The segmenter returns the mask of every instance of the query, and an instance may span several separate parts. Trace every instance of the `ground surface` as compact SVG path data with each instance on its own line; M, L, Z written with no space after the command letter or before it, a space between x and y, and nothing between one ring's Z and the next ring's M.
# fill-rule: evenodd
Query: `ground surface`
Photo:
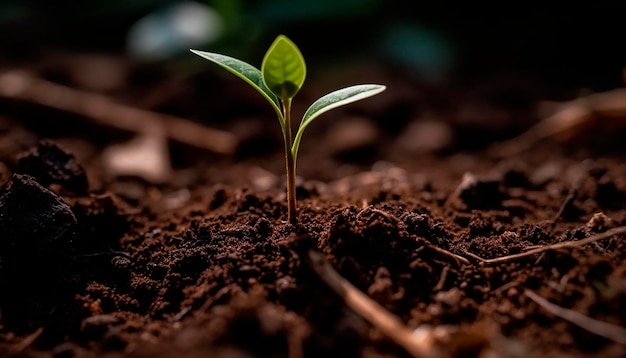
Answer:
M381 96L319 120L304 137L298 170L301 180L298 190L299 228L287 224L279 128L271 114L242 83L206 73L182 80L147 80L156 74L108 59L120 72L120 82L101 89L76 76L81 67L50 65L26 69L30 74L89 92L101 92L120 102L201 121L233 132L240 143L235 154L217 154L177 141L140 142L139 148L149 148L127 166L112 163L112 147L133 139L133 131L112 128L88 117L28 98L15 99L4 81L0 127L0 290L0 356L49 357L131 356L136 357L321 357L394 357L408 354L349 309L296 254L294 241L304 232L342 275L412 328L442 327L442 352L452 356L513 357L540 356L618 357L626 355L626 346L583 329L546 310L531 299L532 293L617 329L626 326L626 244L622 233L579 248L559 249L502 263L482 264L476 256L489 259L523 252L534 246L582 239L626 224L626 170L618 134L587 130L561 140L548 139L528 150L505 157L494 156L488 145L521 132L535 121L533 89L517 92L510 87L478 88L469 95L410 83L400 76L369 69L314 83L301 99L304 103L333 88L358 82L384 82L390 89ZM160 171L136 170L155 153ZM102 65L91 58L80 64ZM131 159L134 152L128 149L121 155Z

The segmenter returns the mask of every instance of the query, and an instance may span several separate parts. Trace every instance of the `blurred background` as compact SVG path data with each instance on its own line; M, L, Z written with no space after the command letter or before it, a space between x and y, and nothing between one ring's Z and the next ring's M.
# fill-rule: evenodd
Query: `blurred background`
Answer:
M538 109L537 103L569 100L579 96L623 87L626 59L624 16L626 5L611 1L599 1L579 6L500 5L481 8L447 1L419 2L404 0L191 0L94 0L74 1L0 0L0 71L22 69L38 78L89 93L97 93L124 104L156 113L173 115L233 133L239 142L236 159L281 152L280 132L269 107L258 94L221 69L189 53L190 48L226 54L259 66L264 53L277 34L286 34L300 47L308 66L308 79L293 111L302 111L316 98L335 89L357 83L383 83L389 87L383 95L327 116L338 121L322 120L310 129L301 148L305 153L314 150L343 161L371 163L375 159L401 157L405 154L447 153L462 149L482 148L492 142L517 136L539 121L544 112ZM25 111L5 91L4 110L46 136L77 134L83 136L88 132L82 125L57 127L41 116L59 116L59 112ZM183 166L190 153L172 148L173 163ZM275 170L282 170L280 161Z
M510 72L560 86L604 89L621 85L621 72L626 60L626 49L623 45L626 29L623 25L625 5L612 1L600 1L578 6L544 7L525 4L487 7L461 6L449 1L419 2L404 0L214 0L196 2L175 0L88 0L79 2L64 0L49 2L34 0L1 0L0 5L0 41L4 58L16 61L28 59L41 51L56 49L124 53L135 59L148 62L170 60L180 56L188 56L187 49L191 46L231 54L252 62L260 57L267 46L278 33L284 33L293 38L312 63L321 68L325 62L360 60L373 61L403 68L415 76L431 80L466 80Z

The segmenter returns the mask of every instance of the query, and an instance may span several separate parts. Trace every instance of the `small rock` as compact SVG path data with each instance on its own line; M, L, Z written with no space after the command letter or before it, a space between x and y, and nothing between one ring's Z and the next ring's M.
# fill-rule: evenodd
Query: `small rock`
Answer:
M25 329L31 325L40 326L51 320L51 315L59 306L59 300L64 291L62 287L62 280L72 280L67 277L65 268L72 263L73 243L72 241L77 224L77 220L67 204L51 191L43 187L32 177L15 173L10 182L0 189L0 309L2 313L2 322L17 329Z
M593 214L592 218L586 223L586 228L592 232L602 232L607 230L615 226L613 220L602 212L598 212Z
M458 307L464 297L463 291L456 287L446 291L441 291L437 293L434 297L435 301L442 303L450 307Z
M77 221L69 205L54 193L40 185L33 177L26 175L14 174L11 181L0 190L0 256L4 258L11 256L18 252L28 252L53 255L48 250L56 251L65 249L70 242L73 231Z
M378 302L383 304L387 303L391 300L393 293L393 283L390 272L384 267L380 267L377 271L375 276L374 281L370 286L367 291L368 295Z
M524 172L512 169L504 172L502 181L504 186L511 188L523 188L527 187L529 182L527 177Z
M467 205L469 209L486 209L499 206L503 198L503 194L500 190L500 183L496 180L491 180L479 179L473 174L468 172L464 174L460 184L456 190L456 195Z
M83 168L77 162L74 155L62 149L53 142L46 140L42 140L38 145L25 152L18 155L17 164L17 171L22 174L26 174L35 178L42 186L46 187L53 183L59 184L68 190L78 194L86 194L88 189L88 182L86 174Z
M285 292L294 290L297 288L296 281L293 277L289 276L285 276L280 278L275 282L276 290L279 294L283 294Z
M595 195L595 199L600 206L600 207L605 208L616 209L621 208L626 200L626 196L613 179L607 176L598 179L596 187Z

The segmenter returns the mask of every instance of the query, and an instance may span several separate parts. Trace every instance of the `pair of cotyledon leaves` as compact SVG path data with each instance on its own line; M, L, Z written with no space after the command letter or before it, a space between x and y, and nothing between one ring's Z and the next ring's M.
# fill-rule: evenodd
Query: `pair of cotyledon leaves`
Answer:
M281 102L291 101L303 85L306 75L306 67L304 59L296 45L284 35L279 35L272 44L266 53L260 70L249 64L231 57L219 54L195 50L190 50L194 53L219 65L242 79L258 91L270 102L278 117L284 134L286 125L284 113L281 109ZM310 105L303 116L295 136L291 150L291 154L296 158L303 131L313 120L322 114L334 108L372 96L385 90L385 86L373 84L363 84L340 89L323 96Z

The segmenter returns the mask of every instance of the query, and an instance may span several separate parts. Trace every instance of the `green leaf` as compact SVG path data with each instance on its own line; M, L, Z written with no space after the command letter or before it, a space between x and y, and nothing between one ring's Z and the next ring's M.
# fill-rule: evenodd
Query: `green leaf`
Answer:
M304 114L294 140L292 148L292 154L296 159L302 135L306 127L315 119L322 114L332 109L354 102L364 99L382 92L387 88L383 85L369 84L357 85L341 89L330 93L320 98L310 105Z
M227 56L219 54L190 49L191 52L217 64L245 81L259 92L270 102L278 116L281 123L284 127L284 120L278 99L267 87L264 83L261 71L249 64L240 60Z
M301 88L304 82L306 75L306 67L304 59L300 51L293 42L283 35L279 35L274 41L266 53L263 60L261 69L263 81L268 88L279 98L282 100L293 98Z

